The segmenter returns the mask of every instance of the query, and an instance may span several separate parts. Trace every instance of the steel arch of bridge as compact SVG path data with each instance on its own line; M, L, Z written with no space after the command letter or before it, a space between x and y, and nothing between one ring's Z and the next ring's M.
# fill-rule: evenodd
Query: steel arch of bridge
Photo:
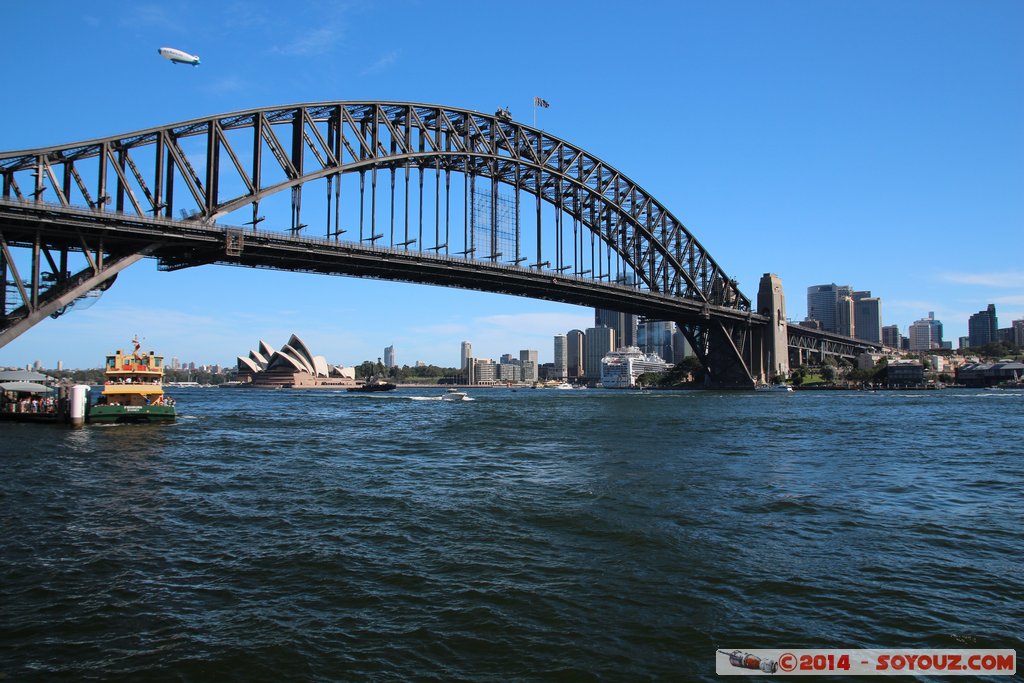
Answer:
M508 263L558 275L569 269L558 237L554 265L543 251L555 226L543 225L541 203L554 206L558 231L563 214L598 240L608 254L590 265L607 267L603 273L589 272L591 279L621 282L641 292L687 300L703 307L703 315L677 319L712 372L721 380L748 382L751 374L743 355L749 323L750 302L687 228L655 198L606 162L559 138L518 123L500 112L492 115L452 107L396 102L326 102L244 111L70 145L0 154L4 199L55 204L68 209L87 208L97 213L172 219L177 211L187 214L189 223L210 224L251 206L253 231L260 221L260 203L282 192L291 192L290 232L298 236L303 229L303 187L317 181L327 181L326 236L340 241L342 176L358 174L360 191L360 242L377 241L377 173L391 172L392 245L395 241L394 194L396 171L405 172L405 239L397 244L409 251L448 253L448 239L442 242L436 215L434 246L424 246L422 214L423 176L433 171L439 195L442 173L448 188L450 173L463 175L465 188L477 178L488 179L495 199L500 184L515 192L515 254L504 256ZM535 253L523 254L522 192L534 198L536 223ZM408 238L409 171L418 172L420 192L419 239ZM183 250L175 255L152 247L167 268L230 260ZM369 174L373 191L369 238L363 235L364 188ZM494 247L482 260L496 261L503 256ZM482 258L465 244L465 260ZM748 325L735 322L738 313L748 313ZM201 140L200 154L186 149ZM715 310L733 311L733 316L715 316ZM98 275L99 248L91 269ZM4 241L5 263L12 263ZM20 289L26 306L30 294Z

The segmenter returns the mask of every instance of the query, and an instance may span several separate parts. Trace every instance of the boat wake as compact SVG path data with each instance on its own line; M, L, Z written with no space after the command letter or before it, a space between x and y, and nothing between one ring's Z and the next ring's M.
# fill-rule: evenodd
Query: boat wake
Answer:
M443 396L408 396L404 398L415 401L432 401L455 402L450 399L447 399ZM459 399L459 402L468 402L476 400L469 396Z

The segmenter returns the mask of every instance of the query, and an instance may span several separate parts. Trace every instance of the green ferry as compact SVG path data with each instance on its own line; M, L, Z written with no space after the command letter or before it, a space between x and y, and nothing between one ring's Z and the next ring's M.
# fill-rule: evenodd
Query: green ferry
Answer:
M88 408L87 421L91 423L139 423L172 422L177 418L174 400L164 394L162 383L164 371L164 357L155 355L151 350L148 354L140 353L140 342L136 338L132 340L133 350L128 355L119 350L106 357L104 385L100 398Z

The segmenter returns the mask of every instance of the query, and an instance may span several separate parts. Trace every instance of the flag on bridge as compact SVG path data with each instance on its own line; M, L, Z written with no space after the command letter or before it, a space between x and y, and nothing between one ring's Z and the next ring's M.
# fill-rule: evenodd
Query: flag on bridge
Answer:
M539 97L534 96L534 106L536 107L538 106L544 108L549 108L550 104L545 100Z

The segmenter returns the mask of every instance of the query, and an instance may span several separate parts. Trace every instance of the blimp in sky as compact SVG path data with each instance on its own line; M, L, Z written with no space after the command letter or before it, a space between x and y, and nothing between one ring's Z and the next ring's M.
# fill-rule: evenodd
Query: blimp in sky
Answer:
M190 64L197 67L200 63L199 57L174 48L166 47L162 47L157 50L161 56L176 64Z

